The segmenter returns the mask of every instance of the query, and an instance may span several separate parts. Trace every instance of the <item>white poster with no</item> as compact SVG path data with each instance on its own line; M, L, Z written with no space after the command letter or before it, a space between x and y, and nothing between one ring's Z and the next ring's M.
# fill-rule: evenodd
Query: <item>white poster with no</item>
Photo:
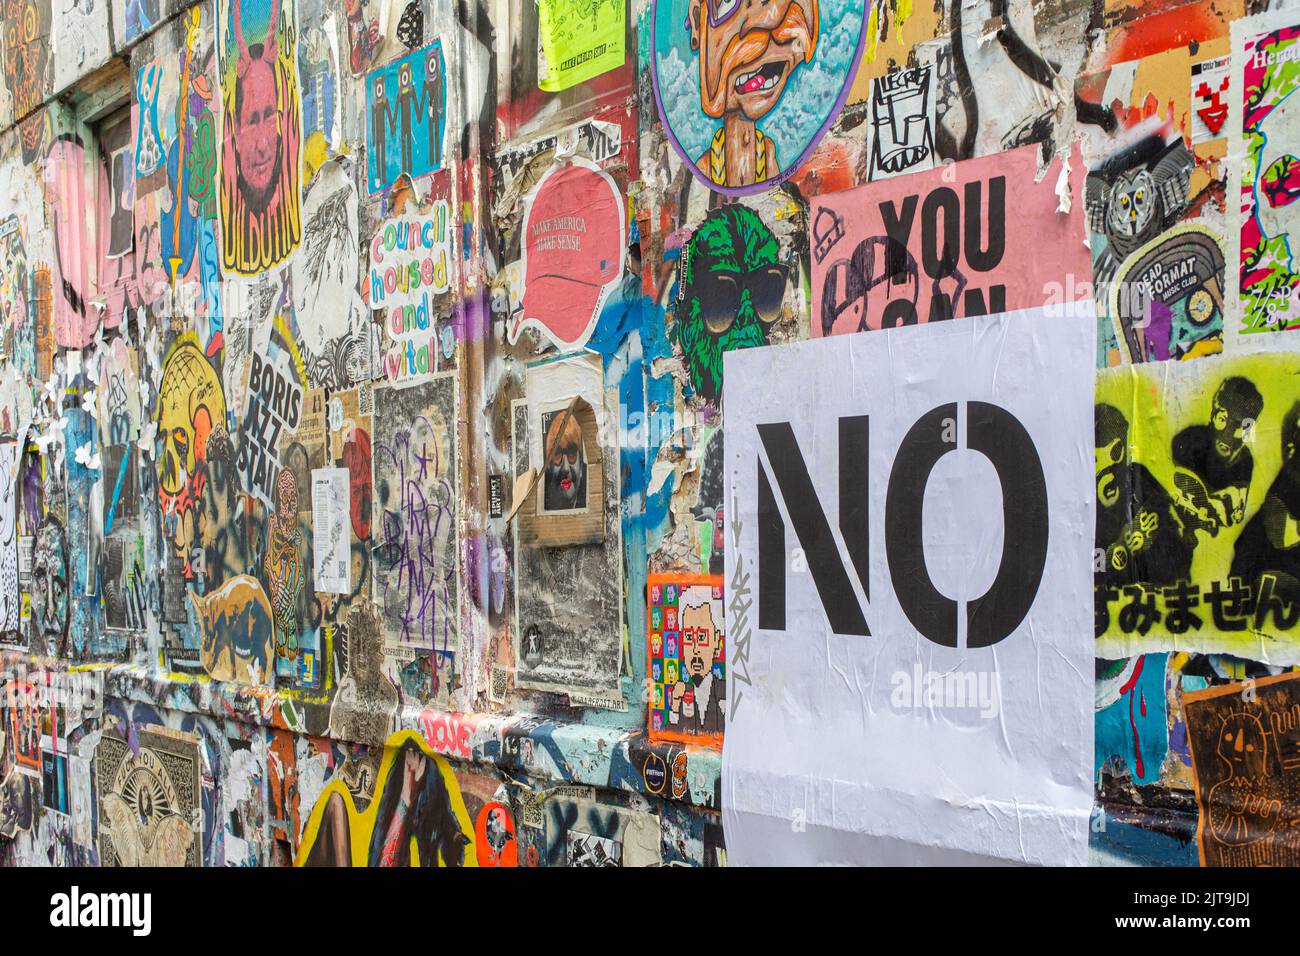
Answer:
M728 696L722 803L728 861L741 864L1085 863L1092 797L1093 721L1092 551L1094 534L1093 402L1095 318L1072 309L1040 310L731 352L725 356Z

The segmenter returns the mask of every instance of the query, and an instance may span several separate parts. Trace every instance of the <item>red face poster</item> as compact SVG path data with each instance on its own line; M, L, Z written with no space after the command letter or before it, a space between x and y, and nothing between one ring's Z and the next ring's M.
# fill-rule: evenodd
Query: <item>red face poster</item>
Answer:
M1091 268L1083 217L1083 165L1077 153L1072 154L1067 182L1059 158L1038 178L1036 145L875 183L815 198L811 209L812 287L811 335L819 337L1060 304L1091 296Z

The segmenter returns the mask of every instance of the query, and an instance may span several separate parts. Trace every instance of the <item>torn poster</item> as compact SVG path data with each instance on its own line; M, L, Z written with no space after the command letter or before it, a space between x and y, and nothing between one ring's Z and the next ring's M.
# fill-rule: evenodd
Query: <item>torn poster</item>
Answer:
M1240 308L1240 332L1251 333L1300 328L1300 264L1291 253L1300 236L1300 208L1294 201L1300 192L1297 180L1300 162L1295 155L1300 134L1300 96L1294 95L1300 86L1300 12L1268 14L1232 22L1233 52L1232 135L1239 137L1231 152L1241 160L1228 164L1232 173L1239 176L1240 211L1237 230Z
M313 517L314 573L316 589L320 593L350 594L349 473L348 468L319 468L312 471L312 509Z
M1091 266L1083 237L1082 203L1074 204L1069 215L1057 214L1056 184L1059 158L1041 181L1036 181L1037 146L1028 147L814 198L811 209L812 289L811 335L819 337L1072 302L1090 295ZM1074 195L1081 195L1083 167L1076 153L1071 161Z
M1300 674L1281 674L1186 694L1184 700L1189 748L1193 764L1198 812L1197 841L1202 866L1246 866L1295 867L1300 863L1300 751Z
M1086 302L1053 315L1048 310L729 353L725 361L726 457L727 719L721 801L729 860L743 865L1018 862L1085 864L1093 772L1093 645L1087 640L1093 500L1090 478L1074 465L1085 459L1092 431L1094 312ZM1053 402L1040 401L1044 381L1053 382Z
M603 3L599 2L581 3L574 0L540 0L537 6L539 20L538 39L538 86L544 91L559 92L622 66L625 60L626 6L621 2Z
M612 467L601 471L600 486L590 488L589 495L604 495L602 539L595 543L557 547L526 546L516 524L516 686L592 697L622 697L619 678L623 668L623 646L620 622L622 591L622 547L619 511L619 471ZM579 396L598 414L593 433L604 443L616 432L608 423L617 421L617 390L606 389L598 356L584 356L536 363L527 369L527 400L518 400L512 410L514 467L516 476L533 464L541 466L542 416L533 412ZM603 459L617 461L617 447L601 445Z
M1300 354L1214 356L1197 362L1126 367L1099 372L1095 390L1096 514L1094 618L1098 657L1116 659L1165 650L1231 654L1275 664L1300 664L1300 540L1295 529L1300 510L1300 407Z

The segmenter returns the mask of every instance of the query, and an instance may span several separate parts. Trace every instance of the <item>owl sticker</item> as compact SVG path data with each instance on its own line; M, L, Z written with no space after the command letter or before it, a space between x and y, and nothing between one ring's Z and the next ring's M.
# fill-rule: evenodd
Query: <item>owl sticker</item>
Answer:
M1099 282L1108 282L1128 256L1173 225L1187 208L1191 173L1194 163L1193 156L1180 135L1167 145L1160 135L1151 134L1111 156L1086 177L1085 201L1091 232L1105 237L1106 245L1094 266L1094 279Z

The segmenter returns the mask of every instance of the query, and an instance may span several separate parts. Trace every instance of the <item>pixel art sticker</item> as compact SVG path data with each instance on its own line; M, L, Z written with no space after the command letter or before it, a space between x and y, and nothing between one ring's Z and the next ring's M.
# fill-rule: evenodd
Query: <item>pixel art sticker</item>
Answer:
M649 723L651 740L721 743L724 730L726 686L723 587L723 577L682 574L651 574L648 579L648 678L650 682Z

